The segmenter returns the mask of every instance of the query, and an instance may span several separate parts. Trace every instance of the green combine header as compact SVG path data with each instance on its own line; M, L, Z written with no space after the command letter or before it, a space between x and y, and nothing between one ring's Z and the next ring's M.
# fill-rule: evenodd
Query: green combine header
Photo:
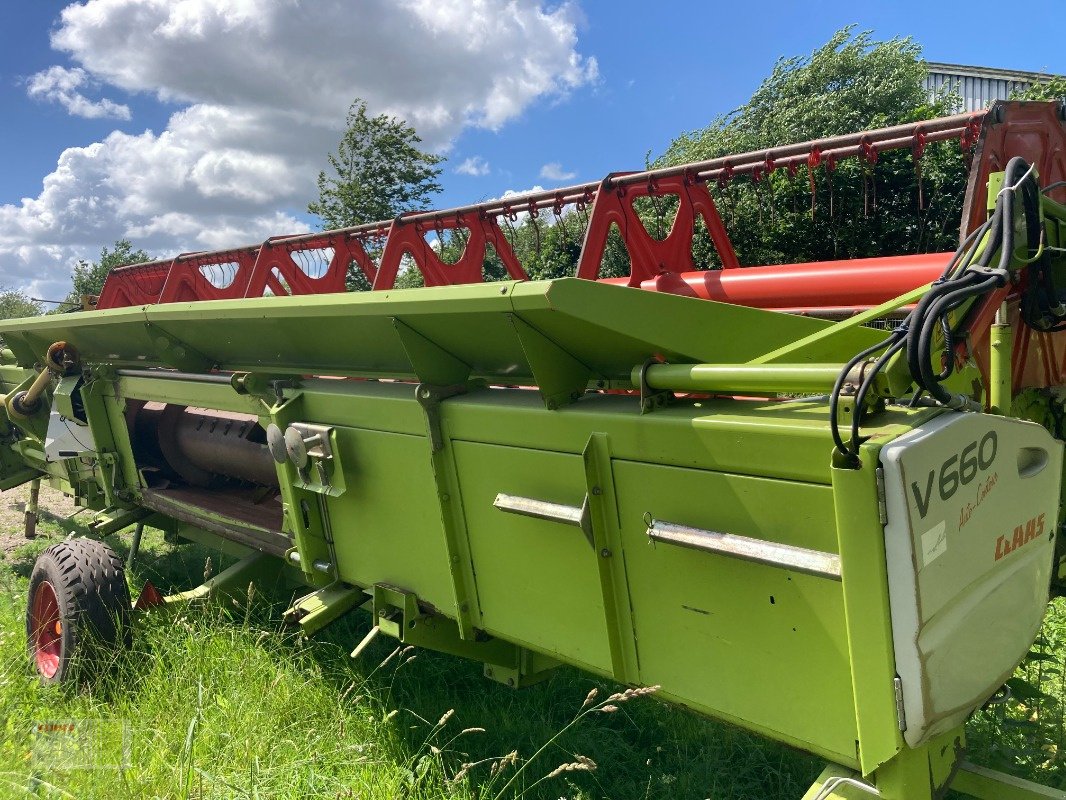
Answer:
M979 798L1029 800L1066 796L965 762L965 720L997 693L1030 650L1049 600L1066 582L1061 543L1066 291L1066 179L1066 126L1062 104L1004 103L982 112L657 171L608 176L603 182L343 230L271 239L259 245L115 270L90 311L0 322L0 489L47 479L91 510L85 536L55 544L42 554L31 577L26 620L30 658L44 681L63 681L92 668L94 652L129 642L129 616L137 610L282 579L307 587L285 616L309 635L360 607L372 612L372 627L354 655L377 635L482 661L487 677L517 688L566 663L631 686L658 686L659 696L822 757L830 764L805 798L931 800L949 787ZM874 158L879 150L957 139L972 155L959 251L806 265L740 268L708 190L708 182L829 158ZM235 554L237 563L204 584L165 598L148 584L134 601L107 537L132 530L134 556L145 524ZM576 278L529 282L496 223L502 215L585 206L591 216ZM633 207L635 198L674 197L678 215L667 238L651 238ZM623 232L633 269L624 279L595 280L610 226ZM455 265L416 243L431 231L463 230L468 250ZM692 259L693 226L706 227L725 268L706 272ZM512 280L492 283L480 279L487 244L494 244ZM391 282L405 258L421 271L428 288L396 290ZM361 268L375 290L345 294L342 279ZM371 259L373 237L386 239L380 260Z

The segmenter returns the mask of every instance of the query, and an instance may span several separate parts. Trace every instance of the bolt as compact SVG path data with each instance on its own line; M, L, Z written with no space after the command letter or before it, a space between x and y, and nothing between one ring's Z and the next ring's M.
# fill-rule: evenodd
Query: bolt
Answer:
M441 501L444 502L448 502L450 499L450 495L447 493L442 493L440 496Z
M499 291L501 295L505 295L507 292L507 287L505 286L501 286Z
M460 560L459 556L457 555L452 555L451 558L451 562L454 566L455 565L459 564Z
M381 618L385 618L387 612L383 609L378 612L378 616Z
M469 611L469 603L465 601L461 603L459 608L461 612L465 613Z
M508 686L513 688L515 685L515 680L513 677L509 677L507 681Z
M607 548L603 548L600 552L601 557L605 558L609 558L611 555L611 551Z
M594 486L591 491L594 496L598 496L603 494L602 489L598 486Z

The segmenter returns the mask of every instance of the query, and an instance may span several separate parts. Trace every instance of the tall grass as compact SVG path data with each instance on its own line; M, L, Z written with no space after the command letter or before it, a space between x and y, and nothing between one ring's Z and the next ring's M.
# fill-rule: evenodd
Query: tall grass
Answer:
M435 653L395 647L382 636L356 661L347 654L369 627L369 616L351 615L309 642L278 623L281 598L261 596L238 606L212 603L138 616L134 650L89 684L71 688L42 686L28 670L23 636L26 578L39 544L27 546L0 576L0 797L45 796L87 798L361 798L365 800L445 798L464 800L647 798L791 798L800 796L820 769L814 759L571 670L560 670L544 683L518 691L485 680L479 665ZM31 727L37 721L83 718L124 719L133 732L129 766L126 770L72 771L33 775ZM159 585L202 573L207 553L197 548L173 549L154 537L146 537L145 573Z
M516 691L485 680L478 665L438 654L397 647L380 636L358 661L347 654L369 627L369 617L351 614L309 642L278 624L281 598L258 595L241 605L210 603L138 616L134 650L88 684L74 687L42 686L28 670L23 636L26 578L39 544L32 544L0 568L0 797L149 798L310 798L505 800L651 800L685 798L724 800L793 800L801 796L822 767L818 760L644 696L564 668L539 685ZM1042 646L1046 657L1026 668L1042 695L985 712L972 725L976 759L1060 784L1065 776L1057 753L1063 734L1062 632L1066 629L1066 609L1055 605ZM82 718L125 720L133 736L128 769L38 772L29 754L35 721ZM173 548L149 536L141 575L163 586L201 573L208 553L197 548Z

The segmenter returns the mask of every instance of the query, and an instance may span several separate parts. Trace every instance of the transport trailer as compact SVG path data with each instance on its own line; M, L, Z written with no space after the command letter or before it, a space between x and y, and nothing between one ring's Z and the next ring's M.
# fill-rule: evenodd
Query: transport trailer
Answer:
M610 175L601 182L337 231L273 238L259 245L116 269L91 311L0 322L0 489L48 479L92 511L84 536L55 544L42 554L31 576L27 612L29 658L45 682L77 679L99 647L124 647L134 611L281 579L307 586L284 616L309 635L360 607L372 612L372 628L353 655L377 635L482 661L487 677L519 688L564 662L632 686L656 686L661 697L823 757L829 764L805 798L924 800L951 788L981 798L1066 798L1065 794L966 763L964 722L1001 688L1034 643L1048 600L1066 580L1060 543L1066 304L1066 153L1063 105L1008 102L990 110L656 171ZM958 252L740 269L707 184L754 172L824 163L955 139L970 152L971 169ZM234 553L237 563L204 584L167 598L147 584L133 603L121 562L101 539L132 528L131 560L145 524ZM519 212L562 214L582 206L590 217L575 277L529 282L498 221ZM669 195L678 209L668 236L655 240L639 220L633 200ZM625 279L596 280L611 225L622 232L633 268ZM468 244L458 262L446 265L424 236L459 229ZM707 229L723 269L702 272L691 256L694 225ZM423 273L426 289L392 288L405 258ZM481 268L491 243L510 280L485 283ZM374 291L343 292L350 265L362 270Z

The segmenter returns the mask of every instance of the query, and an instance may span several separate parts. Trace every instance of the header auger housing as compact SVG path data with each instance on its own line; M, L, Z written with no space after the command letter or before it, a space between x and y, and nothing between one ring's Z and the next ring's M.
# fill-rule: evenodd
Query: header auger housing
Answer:
M966 763L964 721L1001 688L1034 641L1051 590L1066 582L1060 547L1066 304L1066 167L1066 128L1061 104L999 103L992 110L655 171L610 175L601 182L335 231L273 238L260 245L113 270L93 311L2 322L0 489L46 477L95 511L88 534L102 537L144 523L239 554L238 564L198 588L166 598L148 586L135 605L176 602L283 576L308 588L286 617L310 634L359 606L374 613L371 633L483 661L491 678L518 686L565 662L630 685L660 686L663 697L824 757L831 763L806 798L932 800L949 786L980 798L1045 798L1065 795ZM959 252L740 269L713 199L713 183L803 164L816 166L954 139L972 154ZM585 207L590 217L575 277L532 283L502 232L501 217ZM46 623L77 611L52 605L31 596L30 645L38 664L67 656ZM661 241L644 229L632 201L648 196L676 195L677 219ZM596 280L611 225L623 236L633 266L625 278ZM456 264L445 264L425 239L427 232L464 230L467 249ZM723 269L702 272L691 256L694 225L706 228ZM484 283L481 266L491 243L512 280ZM426 289L393 289L405 258L422 273ZM375 290L345 294L343 278L354 262Z

